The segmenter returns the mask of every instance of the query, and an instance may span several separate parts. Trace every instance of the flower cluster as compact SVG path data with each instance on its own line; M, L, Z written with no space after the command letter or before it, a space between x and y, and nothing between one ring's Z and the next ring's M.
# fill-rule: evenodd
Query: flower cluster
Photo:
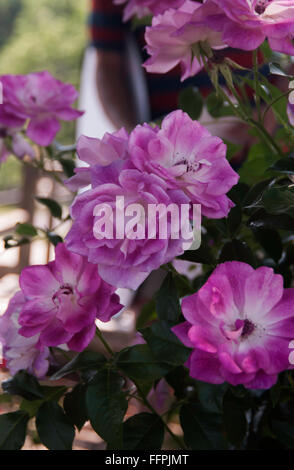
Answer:
M78 154L80 159L91 166L87 168L76 169L76 175L67 183L73 190L91 184L90 188L77 197L71 209L71 213L74 223L66 238L68 249L87 257L90 262L98 264L98 270L102 278L111 284L118 287L137 288L151 272L184 252L184 238L172 239L172 220L168 221L167 237L163 239L146 237L134 239L125 238L101 239L95 237L93 229L97 220L95 213L95 206L105 203L113 207L117 196L123 196L125 207L138 203L144 208L149 204L164 204L167 208L171 203L179 207L183 204L200 204L203 215L212 218L222 218L227 216L233 204L226 194L238 180L238 176L230 166L226 158L226 147L220 138L214 137L197 122L191 120L188 115L180 111L174 111L163 120L161 128L148 125L137 126L129 137L123 129L111 135L107 133L102 140L83 137L78 142ZM125 227L129 224L126 218Z
M145 38L147 45L146 49L151 57L146 61L144 65L147 71L153 73L165 73L169 71L180 63L182 70L182 80L197 74L203 65L200 55L200 47L207 51L207 48L217 50L222 49L227 47L223 41L221 33L208 27L205 20L209 14L215 12L215 8L211 8L211 4L204 4L196 3L190 0L186 0L178 9L170 9L161 15L155 16L152 21L152 26L146 28Z
M21 131L25 132L26 136L35 143L41 146L47 146L51 144L60 128L60 121L69 121L77 119L83 113L72 108L72 103L76 100L78 95L75 89L72 85L63 83L55 78L48 72L44 71L45 72L33 73L26 75L4 75L0 77L0 81L3 92L3 103L0 107L0 160L6 158L9 149L17 156L21 158L27 154L34 157L34 150L24 138ZM7 142L11 141L10 148L7 149Z
M147 27L145 37L147 45L147 50L151 57L145 64L147 71L155 73L165 73L180 63L183 69L182 80L194 75L199 71L202 65L201 58L201 52L208 56L212 54L211 50L224 48L228 46L238 49L251 51L256 49L267 39L272 50L293 55L294 51L293 41L294 33L294 0L206 0L202 3L187 0L176 7L168 9L162 14L154 16L151 27Z
M266 389L274 385L277 380L277 374L289 368L289 344L294 335L294 288L283 289L283 280L282 276L275 274L271 268L261 267L255 270L249 265L239 262L227 262L218 266L206 283L198 292L185 298L182 303L182 309L186 322L174 327L173 331L185 345L193 349L187 364L190 371L191 376L199 380L216 384L226 381L234 385L244 384L247 388Z
M38 376L44 376L48 368L48 347L66 344L71 350L82 351L91 341L95 333L95 320L108 321L121 310L122 306L119 302L119 298L114 292L114 288L102 280L97 271L97 266L90 263L84 258L67 250L64 244L58 244L55 251L55 260L45 265L37 265L28 267L23 270L20 277L20 283L21 291L17 293L11 301L6 312L0 321L1 341L4 346L4 357L11 372L14 373L21 369L26 369Z

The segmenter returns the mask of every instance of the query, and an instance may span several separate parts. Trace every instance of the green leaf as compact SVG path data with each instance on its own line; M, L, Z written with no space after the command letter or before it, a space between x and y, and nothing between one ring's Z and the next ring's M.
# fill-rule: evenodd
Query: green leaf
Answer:
M206 411L200 404L189 404L183 405L180 411L180 420L184 435L184 439L187 446L193 450L222 450L227 447L222 434L222 424L221 415L217 413L213 413Z
M79 354L73 359L52 376L51 376L50 380L58 380L66 375L71 374L77 371L82 372L90 370L98 370L106 365L106 358L102 354L91 351L84 351Z
M41 387L37 379L24 370L20 370L13 378L2 383L2 387L5 392L14 395L18 395L28 400L36 400L44 398L44 395Z
M130 378L136 380L150 381L159 379L171 370L173 366L157 359L153 353L147 345L143 344L130 347L123 350L117 355L116 362L117 366Z
M3 238L4 244L4 248L7 249L23 246L23 245L28 244L30 243L30 239L23 237L19 239L14 239L14 237L10 235L7 236Z
M122 439L122 425L124 416L127 410L128 404L125 395L122 390L124 384L124 380L120 375L113 371L108 369L99 371L89 384L86 395L86 399L87 413L93 428L99 436L107 442L114 446L121 447Z
M208 245L202 242L200 247L196 250L189 250L185 252L178 258L180 259L192 262L211 265L214 265L216 261L215 260L211 250Z
M24 399L23 399L20 405L20 410L21 410L28 413L30 418L31 418L37 415L37 413L40 407L44 402L44 400L37 400L31 401Z
M291 422L287 422L279 420L273 420L272 423L272 429L277 438L286 448L290 449L294 449L294 432L293 423Z
M238 183L237 185L233 186L231 190L229 191L228 196L236 205L242 206L243 204L244 199L247 197L249 190L250 189L248 185L244 183Z
M269 256L275 261L278 262L282 255L283 247L281 238L278 232L274 230L266 228L256 228L252 230L256 239Z
M210 94L206 100L206 103L207 109L210 115L215 118L219 118L225 116L230 116L234 115L234 112L232 108L228 102L223 100L223 98L219 96L214 92Z
M24 443L26 435L27 424L29 419L28 413L21 411L18 411L10 413L0 415L0 450L20 450Z
M248 208L252 206L256 206L261 200L264 192L274 181L273 178L271 178L259 182L252 187L251 188L247 194L243 202L244 207Z
M292 78L291 75L286 74L280 67L280 65L275 63L270 63L269 65L270 73L274 75L277 75L288 78Z
M60 243L63 243L63 238L58 235L52 232L48 231L47 234L47 236L50 242L55 246L56 246Z
M198 397L201 404L204 408L211 412L220 413L222 410L223 399L224 395L227 390L228 386L227 384L221 384L219 385L202 382L197 382L197 387Z
M15 231L16 231L17 234L25 236L30 236L32 237L37 236L38 233L36 229L33 225L26 223L22 223L24 224L18 224Z
M275 406L279 403L281 396L281 388L279 383L276 383L270 390L270 394L271 400L273 407L277 407Z
M188 369L183 366L179 366L166 375L165 378L166 382L173 388L174 392L176 398L180 400L186 397L191 395L196 396L196 385L194 380L189 375Z
M36 197L36 200L41 204L46 206L50 211L53 217L61 219L62 217L62 209L60 205L54 200L49 198L44 198Z
M292 218L286 214L280 215L275 215L267 214L267 212L262 209L260 209L253 214L249 219L247 224L251 229L263 227L275 230L277 229L293 231L294 229L294 218Z
M245 242L235 239L230 242L227 242L224 246L220 254L219 259L220 263L227 261L234 261L234 260L238 261L245 262L255 267L255 262L253 254L251 250Z
M136 330L140 329L144 327L149 323L157 318L156 311L156 305L154 300L151 300L151 301L144 305L137 319L136 326Z
M223 401L223 407L224 421L226 433L229 441L233 444L239 447L244 439L246 435L247 429L247 422L244 409L242 405L242 400L233 395L230 389L225 395Z
M191 350L184 346L178 339L170 329L169 323L163 322L154 322L151 326L140 331L152 351L159 361L163 361L175 367L184 364L188 358L191 352Z
M268 213L276 215L282 214L286 214L290 216L290 217L294 217L294 194L293 190L289 189L283 189L274 187L276 188L271 188L266 191L263 195L262 202L265 209Z
M192 120L198 120L202 113L203 107L203 99L201 94L197 88L193 87L189 87L181 91L179 97L179 108L181 109L189 115Z
M288 156L290 157L286 157L279 160L273 165L272 165L271 169L280 173L293 175L294 173L294 157L292 156Z
M49 450L71 450L75 432L74 428L60 406L55 402L49 401L51 402L45 402L40 408L37 414L36 421L36 425L37 431L42 442Z
M171 324L177 323L179 317L181 312L179 300L176 286L173 277L172 273L168 273L164 280L162 285L156 297L156 311L158 316L161 320L165 320Z
M74 160L66 158L59 158L59 161L62 166L64 172L67 177L71 177L75 174L74 170L75 168L75 164Z
M240 177L240 181L247 184L251 185L260 181L264 179L265 173L271 165L275 162L276 158L274 154L263 143L259 143L252 146L249 152L248 156L246 160L239 171Z
M128 419L123 425L123 450L160 450L162 446L164 435L164 428L162 420L156 415L148 413L140 413Z
M241 207L237 205L231 209L227 218L227 223L229 231L231 235L232 236L236 235L238 231L241 226L242 220L242 212Z
M79 384L70 392L65 395L63 404L64 410L70 421L74 425L80 430L81 430L88 418L87 416L86 401L86 392L87 388L84 384Z

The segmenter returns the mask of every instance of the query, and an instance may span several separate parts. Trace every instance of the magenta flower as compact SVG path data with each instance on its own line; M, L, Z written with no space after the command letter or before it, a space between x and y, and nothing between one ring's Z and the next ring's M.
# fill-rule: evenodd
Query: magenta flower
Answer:
M51 76L49 72L32 73L27 75L5 75L0 78L3 88L3 105L0 106L0 124L9 127L21 127L29 120L26 132L27 136L33 141L39 145L44 146L51 144L57 133L60 129L60 121L71 121L77 119L83 113L72 108L72 103L76 100L78 95L75 89L72 85L63 83Z
M125 162L117 161L106 167L97 168L94 173L92 183L93 188L78 196L71 208L71 213L74 223L66 238L68 249L87 257L90 262L98 265L98 271L102 279L114 286L135 289L142 283L151 272L184 252L183 243L192 239L184 240L180 235L178 239L172 239L173 228L171 219L167 221L167 228L166 237L161 239L158 235L157 227L155 227L155 238L148 237L147 230L147 220L148 204L162 204L166 207L170 204L175 204L178 208L182 204L189 204L189 200L181 190L168 190L167 184L158 176L141 172L136 169L124 168ZM114 231L106 237L98 237L94 228L101 218L99 214L94 215L95 208L103 204L109 206L112 211L113 217L110 221ZM124 214L124 220L120 215L118 224L116 208L117 197L123 197L121 212L125 212L127 208L134 204L140 205L141 212L136 222L132 225L133 215ZM116 235L119 222L122 226L120 238ZM132 232L138 231L138 237L132 238L127 235Z
M217 384L226 381L233 385L243 384L246 388L266 389L274 385L277 379L277 374L289 368L289 343L294 337L294 289L283 289L283 279L281 275L276 275L271 268L261 267L255 270L249 265L239 262L227 262L218 266L206 283L196 294L186 297L182 303L183 314L187 321L172 328L174 332L184 344L193 349L187 364L191 376L199 380Z
M131 17L136 15L140 18L152 14L158 14L162 13L166 10L172 8L176 8L183 4L185 0L114 0L114 4L120 5L127 3L124 10L124 21L128 21Z
M207 0L207 3L212 2L215 6L215 13L207 17L206 22L211 28L223 33L223 41L232 47L247 50L253 50L257 48L268 38L270 47L275 51L292 55L294 54L293 35L294 37L294 0Z
M35 158L35 152L33 148L26 140L23 136L18 128L6 128L0 124L0 164L5 161L10 154L12 154L21 159L28 154L31 158ZM6 139L11 141L10 146L10 150L7 149Z
M75 168L75 175L66 182L67 185L70 190L75 191L84 187L92 183L95 185L95 174L100 170L104 170L100 167L106 167L115 161L124 160L128 159L127 149L129 136L126 130L123 128L111 134L107 133L100 139L93 138L82 135L77 142L77 152L80 160L86 163L88 167Z
M225 194L238 182L239 176L231 167L226 158L226 146L220 138L212 136L208 131L197 122L190 119L188 115L181 111L174 111L163 120L161 129L153 128L149 125L137 126L130 135L129 150L131 161L139 170L156 174L165 179L169 187L182 189L193 203L201 205L203 215L212 218L225 218L233 204Z
M96 265L90 264L81 256L68 251L64 244L59 244L55 251L56 259L46 265L31 266L24 269L20 277L20 286L25 299L25 303L19 315L20 335L29 338L39 335L39 343L44 346L55 346L67 344L70 349L77 351L85 349L95 334L95 322L96 318L104 322L106 322L123 307L119 303L119 299L111 286L103 281L98 274Z
M152 26L146 28L145 38L147 45L146 49L151 57L145 62L144 66L148 72L155 73L166 73L171 70L180 63L182 70L182 81L199 72L203 65L194 56L197 44L207 42L212 49L221 49L227 46L221 40L221 33L214 31L205 24L204 20L207 13L205 9L207 5L202 5L189 0L186 0L182 6L176 10L167 10L164 14L153 17Z
M33 336L29 338L25 338L19 334L20 325L19 325L18 321L20 313L25 304L25 299L22 292L18 291L10 301L7 309L4 315L0 317L0 339L3 349L3 356L6 361L7 367L12 376L21 370L26 370L39 378L43 378L47 373L49 366L49 348L42 346L39 342L39 334Z

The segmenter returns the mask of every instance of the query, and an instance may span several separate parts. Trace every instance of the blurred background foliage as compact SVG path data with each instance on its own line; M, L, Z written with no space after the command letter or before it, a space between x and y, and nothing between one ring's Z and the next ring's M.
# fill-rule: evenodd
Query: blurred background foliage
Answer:
M1 0L0 5L0 74L25 74L36 71L47 70L58 79L69 82L78 87L83 52L87 43L86 24L88 5L88 0ZM19 166L15 160L10 158L0 169L0 189L13 186L20 180L18 176ZM62 130L58 137L62 144L71 144L74 140L74 123L64 123ZM14 178L7 179L7 173L14 173Z

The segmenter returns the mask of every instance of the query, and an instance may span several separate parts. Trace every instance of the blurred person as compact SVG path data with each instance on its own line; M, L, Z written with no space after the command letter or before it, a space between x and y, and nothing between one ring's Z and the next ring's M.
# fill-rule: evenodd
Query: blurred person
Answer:
M131 21L124 23L122 17L123 7L113 4L112 0L92 0L89 21L90 44L95 49L97 57L96 76L96 85L100 101L108 118L116 129L124 126L129 132L140 122L158 119L178 108L179 95L182 90L189 86L197 87L205 99L213 90L213 86L207 73L203 70L194 77L181 82L181 73L180 66L174 68L171 72L164 74L155 74L147 73L140 65L149 57L144 48L145 44L144 35L145 27L134 28ZM246 143L248 139L247 126L239 122L236 118L222 119L222 123L217 123L204 111L200 121L205 121L205 125L211 133L230 140L234 143ZM252 52L229 49L225 49L225 55L245 68L252 69ZM141 63L137 69L130 67L128 57L131 45L131 55ZM145 92L145 97L143 115L138 112L138 102ZM267 68L261 67L262 73L267 73ZM138 50L133 49L135 43ZM262 63L262 55L258 58Z

